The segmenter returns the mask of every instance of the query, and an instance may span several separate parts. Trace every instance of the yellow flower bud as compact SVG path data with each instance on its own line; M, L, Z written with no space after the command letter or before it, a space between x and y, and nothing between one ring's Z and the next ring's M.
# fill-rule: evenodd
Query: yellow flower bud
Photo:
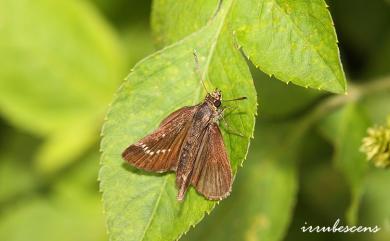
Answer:
M367 133L367 137L363 138L362 145L360 150L367 155L367 159L373 162L376 167L386 168L390 166L390 118L388 118L387 126L376 126L368 128Z

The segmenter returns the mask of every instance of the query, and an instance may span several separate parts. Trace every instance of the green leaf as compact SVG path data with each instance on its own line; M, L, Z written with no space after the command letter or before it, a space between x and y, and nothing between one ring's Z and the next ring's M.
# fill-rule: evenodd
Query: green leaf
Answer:
M94 8L85 1L67 0L52 1L48 0L38 0L33 2L26 0L17 1L7 0L0 0L0 14L1 18L0 35L0 51L2 56L0 64L0 112L9 121L20 128L43 137L49 137L48 143L42 150L44 158L50 157L50 162L66 163L72 160L62 160L69 157L63 153L79 153L91 144L87 140L77 146L66 142L75 140L71 138L63 139L62 150L47 147L61 134L82 123L88 122L87 128L78 130L78 136L90 136L91 131L89 127L95 126L95 132L99 129L97 124L102 118L121 77L123 69L123 63L119 45L115 35L98 14Z
M251 240L274 241L281 240L287 229L295 203L298 182L297 167L297 163L294 159L298 150L294 144L286 142L279 142L297 125L289 124L268 124L264 122L257 123L256 135L262 138L255 138L251 145L257 148L252 148L249 152L245 167L237 176L233 189L236 190L228 200L217 207L213 213L208 217L196 228L183 237L183 240L222 241ZM291 151L279 151L282 149Z
M346 82L340 61L335 30L329 13L323 0L306 1L302 0L297 1L285 0L261 0L239 1L224 1L231 3L228 16L224 24L229 30L228 36L238 45L242 46L243 51L248 58L265 73L272 75L285 82L292 82L301 86L322 89L337 93L346 92ZM158 43L163 44L171 43L191 33L205 24L212 16L218 1L192 1L156 0L153 5L152 25Z
M148 57L136 65L119 91L114 102L111 107L103 129L102 152L102 165L100 173L100 178L108 229L112 240L165 240L174 240L202 219L206 212L210 212L216 203L205 199L191 187L183 203L176 201L175 175L173 173L160 175L146 173L132 168L125 164L120 155L126 147L148 134L157 127L160 121L174 110L186 105L193 105L201 102L206 94L196 73L193 55L194 48L198 52L200 67L202 76L208 77L205 84L210 90L216 87L222 90L225 99L242 96L248 96L247 100L233 103L238 109L225 117L229 127L242 133L245 137L229 134L222 128L224 140L234 173L245 158L248 148L249 140L253 133L256 108L256 94L248 68L240 53L226 36L227 30L223 24L229 10L229 1L221 7L219 15L204 28L188 37Z
M362 113L358 106L354 103L349 103L340 110L327 117L321 124L321 129L325 136L333 142L335 146L334 162L337 168L341 171L350 187L351 193L351 201L349 209L347 212L347 221L351 224L356 224L359 207L364 183L364 179L367 169L367 163L364 154L359 151L363 138L369 125L367 118Z
M173 43L198 30L207 24L217 7L219 0L214 0L184 1L180 2L170 1L163 1L155 0L152 4L152 29L154 33L156 43L160 46L165 46ZM171 17L175 15L175 19Z

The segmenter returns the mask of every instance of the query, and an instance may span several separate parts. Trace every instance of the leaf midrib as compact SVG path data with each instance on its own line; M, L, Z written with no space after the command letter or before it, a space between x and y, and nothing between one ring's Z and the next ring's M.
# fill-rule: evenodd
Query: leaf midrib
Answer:
M221 19L214 36L210 46L209 53L206 60L206 66L202 72L201 78L204 80L208 72L209 66L211 63L212 58L214 54L218 40L221 34L222 29L225 23L226 16L227 16L230 10L234 0L230 0L230 1L225 4L227 4L226 9L222 9L219 11L224 11L224 14ZM155 214L159 206L162 195L166 186L168 175L166 175L160 189L157 199L153 208L153 210L145 227L142 234L141 238L138 240L142 241L144 240L147 232L155 216ZM200 95L202 92L202 86L201 84L198 88L196 98L194 98L194 104L199 101L200 97Z
M206 64L201 76L202 80L206 82L206 78L211 61L215 51L218 40L221 34L222 29L224 25L226 17L228 14L235 0L231 0L226 3L224 3L228 5L225 7L221 6L219 10L220 11L225 11L220 24L218 25L217 30L213 38L206 61ZM203 86L201 84L198 88L197 94L195 99L193 103L196 104L197 101L199 101ZM218 18L218 12L217 14L214 18Z

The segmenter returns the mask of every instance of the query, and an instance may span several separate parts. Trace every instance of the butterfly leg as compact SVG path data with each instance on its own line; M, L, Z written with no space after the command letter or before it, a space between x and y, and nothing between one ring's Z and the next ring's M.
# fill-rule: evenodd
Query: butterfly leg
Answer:
M225 117L231 114L236 110L239 108L236 106L224 106L223 105L222 110L223 117ZM225 114L226 110L230 110L230 111Z
M228 106L223 108L219 111L220 113L220 118L223 122L226 129L228 133L242 137L244 137L244 135L235 129L231 128L228 124L224 117L224 111L229 108L233 108L233 109L229 114L233 112L234 109L237 109L237 107L232 107Z

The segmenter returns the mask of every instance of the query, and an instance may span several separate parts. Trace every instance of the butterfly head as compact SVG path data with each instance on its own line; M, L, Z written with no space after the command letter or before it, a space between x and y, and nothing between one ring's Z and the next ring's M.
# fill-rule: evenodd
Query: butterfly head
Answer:
M219 108L221 106L222 96L222 92L220 90L216 89L212 92L207 94L205 101L216 108Z

